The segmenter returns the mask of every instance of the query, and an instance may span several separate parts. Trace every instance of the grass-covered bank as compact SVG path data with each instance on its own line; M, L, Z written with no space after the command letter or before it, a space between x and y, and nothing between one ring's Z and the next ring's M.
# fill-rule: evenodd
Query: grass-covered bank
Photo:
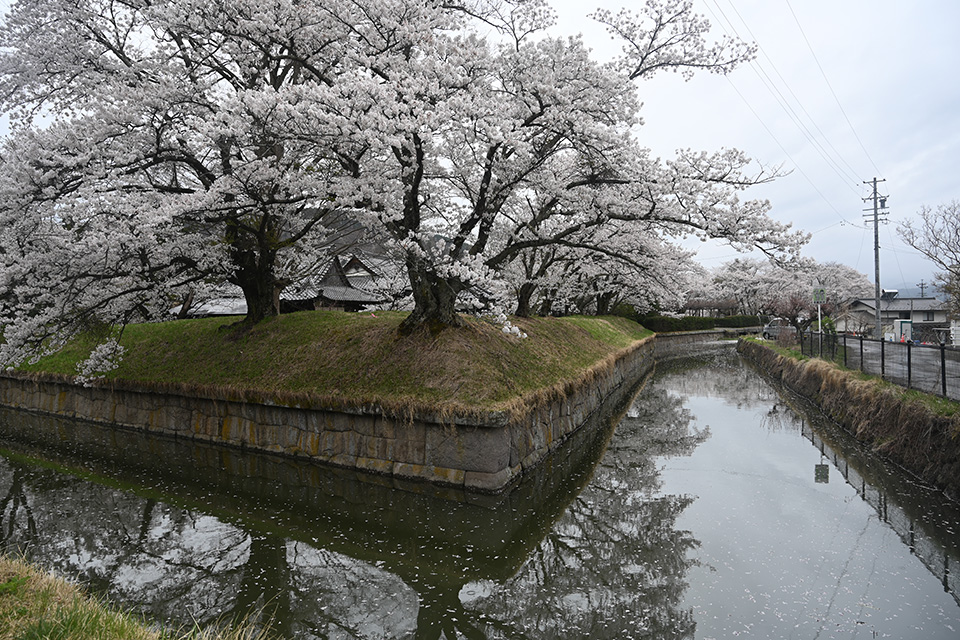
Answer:
M429 407L455 411L459 409L505 409L522 397L573 380L653 333L629 320L614 317L594 318L581 317L516 319L514 323L528 336L524 339L503 332L499 326L470 318L464 327L452 328L433 334L425 330L404 337L397 330L405 315L401 313L351 314L334 311L317 311L285 315L262 322L240 337L223 328L237 318L193 320L127 326L119 343L127 349L120 367L106 375L107 380L165 391L175 390L228 395L253 392L285 402L332 406L374 404L386 407ZM80 340L24 371L72 376L78 363L89 353L90 342Z
M269 637L268 631L258 631L248 624L223 631L193 629L183 630L171 630L157 629L136 616L121 612L98 599L89 597L76 585L44 573L22 560L0 555L0 638L22 640L88 640L92 638L99 640L264 640Z
M953 499L960 500L960 404L951 401L904 389L886 382L848 370L823 360L800 358L794 353L766 345L754 340L741 339L737 349L763 371L789 388L818 404L824 413L854 435L860 442L926 482L942 490Z

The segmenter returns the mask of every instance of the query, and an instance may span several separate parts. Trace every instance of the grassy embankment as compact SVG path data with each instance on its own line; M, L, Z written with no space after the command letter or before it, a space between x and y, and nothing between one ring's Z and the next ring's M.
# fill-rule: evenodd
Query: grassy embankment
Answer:
M425 330L403 337L398 332L403 313L349 314L331 310L284 315L261 323L239 338L224 328L237 318L192 320L127 326L119 343L127 349L121 364L105 378L163 391L172 390L223 397L263 398L291 405L336 407L374 404L397 411L424 408L445 411L508 410L527 397L580 377L611 362L616 354L653 333L633 322L619 317L592 318L580 317L515 319L515 324L528 334L527 339L505 334L498 326L469 317L464 327L447 329L434 335ZM22 367L24 371L71 375L92 346L90 340L79 340L34 365Z
M804 355L797 344L790 346L784 346L777 343L756 338L742 338L763 346L782 356L798 361L816 361L818 367L823 367L840 372L849 379L861 381L868 388L872 387L892 395L904 403L921 405L933 414L949 418L955 416L960 417L960 403L944 397L912 389L908 389L875 375L868 374L858 369L850 369L835 361Z
M464 327L431 334L426 331L403 337L397 332L403 313L349 314L338 312L306 312L270 319L239 338L224 328L236 319L208 319L128 326L119 341L127 350L119 368L107 375L107 380L161 390L177 389L199 394L258 396L292 403L331 406L373 403L396 409L430 408L451 411L512 409L545 390L556 389L608 366L618 354L653 333L624 318L553 318L519 319L514 322L529 336L523 339L503 333L499 327L471 318ZM149 631L133 617L112 613L100 603L84 598L74 586L43 576L22 562L0 558L0 638L173 638L181 635ZM23 370L36 373L72 376L93 345L91 339L83 339ZM251 631L239 630L225 638L253 637ZM185 637L200 638L212 637L195 632Z
M178 630L154 629L136 616L117 611L101 601L85 595L79 587L60 579L41 573L22 560L0 556L0 638L23 640L86 640L93 638L100 640L264 640L269 637L268 632L255 630L247 624L226 631Z
M845 369L839 365L822 359L804 357L795 350L779 347L767 341L744 339L738 349L766 373L796 392L816 402L823 412L846 429L866 446L930 484L937 487L956 500L960 500L960 403L914 390L908 390L873 376Z

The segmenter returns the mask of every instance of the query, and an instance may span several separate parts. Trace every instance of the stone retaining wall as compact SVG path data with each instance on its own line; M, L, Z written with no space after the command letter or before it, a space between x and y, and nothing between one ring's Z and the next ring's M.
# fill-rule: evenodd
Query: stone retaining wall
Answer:
M661 359L687 355L704 351L707 343L714 344L725 341L731 346L735 343L732 341L741 335L752 333L759 333L761 327L753 327L740 329L730 328L665 333L657 334L655 353L656 359Z
M614 362L596 369L554 393L546 393L520 417L497 412L462 418L423 414L401 417L388 415L377 407L331 410L249 402L133 388L81 387L64 380L0 374L0 405L52 415L76 418L178 438L184 438L308 459L337 466L491 492L500 491L541 460L581 426L619 404L655 365L654 338L648 338L622 353Z

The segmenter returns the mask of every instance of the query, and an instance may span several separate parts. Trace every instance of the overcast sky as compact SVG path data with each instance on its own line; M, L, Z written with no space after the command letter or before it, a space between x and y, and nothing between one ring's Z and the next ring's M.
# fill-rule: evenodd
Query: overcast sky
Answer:
M960 2L947 0L693 0L697 11L710 20L717 35L728 34L759 44L758 59L727 76L701 74L686 83L676 74L660 75L639 85L646 125L637 132L643 143L665 158L681 147L709 151L727 147L740 148L764 166L781 166L789 174L746 195L772 201L772 217L814 234L805 254L822 261L839 261L874 278L873 229L863 217L871 189L863 182L879 177L881 195L888 195L889 223L880 226L881 286L903 290L931 280L933 265L901 243L896 233L896 223L914 216L922 205L933 206L960 198L960 15ZM610 58L617 50L602 28L585 17L596 7L642 6L637 0L552 0L559 16L556 34L582 33L599 58ZM737 256L731 249L701 245L700 261L710 269ZM0 0L4 11L11 0Z
M960 197L960 3L949 0L921 0L909 3L891 0L694 0L696 11L709 19L716 34L730 34L759 45L758 60L726 76L702 74L687 83L673 73L640 83L645 123L639 137L660 155L668 158L678 148L709 150L735 146L768 167L780 165L791 174L753 190L754 197L770 199L774 218L814 234L804 253L821 261L839 261L874 278L873 225L863 218L872 190L864 181L885 179L878 191L888 197L889 223L880 225L881 286L901 290L930 281L934 266L899 240L896 223L915 216L921 205L935 206ZM601 59L617 52L604 32L585 18L592 4L611 9L642 4L613 0L554 0L560 33L582 33ZM728 248L704 247L699 258L711 268L737 256Z

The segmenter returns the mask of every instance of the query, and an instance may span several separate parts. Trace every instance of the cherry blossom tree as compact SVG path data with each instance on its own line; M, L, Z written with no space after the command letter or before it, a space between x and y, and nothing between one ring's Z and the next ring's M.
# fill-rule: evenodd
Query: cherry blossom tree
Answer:
M264 3L250 1L186 0L158 3L141 0L40 0L15 4L0 36L7 51L0 64L5 109L13 110L17 126L24 131L42 114L55 119L45 143L51 171L73 173L48 205L95 208L86 193L96 191L99 209L107 208L135 218L143 214L141 199L152 197L155 214L175 223L189 235L199 233L226 255L228 280L241 288L247 301L249 323L274 313L277 285L275 269L277 253L311 238L325 216L346 206L331 196L342 163L319 154L315 138L325 135L326 123L309 118L299 106L344 70L336 68L346 54L334 40L344 33L343 16L326 10L320 3Z
M648 261L650 256L630 255L636 244L597 230L615 228L665 238L679 238L689 234L725 239L737 247L792 254L804 239L766 217L767 202L741 201L737 195L747 187L772 178L774 172L748 172L749 160L735 149L713 154L685 151L666 163L653 158L632 139L631 128L639 125L635 81L668 69L686 71L699 67L725 73L750 54L749 48L732 43L706 48L704 22L692 14L689 2L650 3L644 11L651 24L628 13L596 15L626 44L624 57L614 65L597 65L580 40L515 37L516 29L501 27L504 40L485 57L478 51L469 57L476 62L466 71L438 75L435 63L416 81L407 75L393 91L399 113L413 86L428 87L418 101L431 103L431 111L407 123L398 120L382 139L395 141L389 152L368 154L366 172L392 176L378 200L394 205L382 207L381 220L404 249L416 306L406 323L408 329L420 324L457 325L456 301L463 292L488 289L512 261L520 260L532 277L542 278L544 264L531 255L549 256L555 248L592 252L635 265ZM528 17L523 35L550 25L542 12L530 19L527 12L541 3L517 3L508 26ZM408 46L408 62L430 59L421 40ZM518 283L519 311L528 312L525 301L536 282ZM390 72L384 72L384 84L392 82ZM378 161L393 166L369 167Z
M738 312L742 315L757 315L765 313L765 304L771 297L771 284L769 274L771 267L768 262L749 258L737 258L722 265L714 270L711 282L712 288L697 293L702 297L735 300L738 306Z
M954 315L960 316L960 201L955 200L935 207L923 206L918 213L919 221L907 220L898 226L898 233L905 242L931 260L940 270L935 276L935 284L948 298L951 310Z
M737 300L742 314L769 314L788 319L797 329L805 329L817 315L817 307L813 300L813 289L824 289L826 301L821 307L821 312L829 317L839 314L855 299L869 296L873 286L867 276L848 266L835 262L820 263L810 258L803 258L784 264L763 260L744 258L731 261L716 269L713 275L714 294L718 297L731 297Z
M276 312L279 290L289 281L278 266L308 263L328 232L324 220L352 211L358 196L351 190L349 200L339 197L338 180L349 170L351 157L331 154L330 135L343 147L334 110L324 106L341 100L335 87L341 80L356 92L358 66L345 46L358 7L348 3L175 0L159 3L142 0L41 0L15 3L0 30L0 95L16 131L2 151L3 278L4 362L21 361L30 346L52 348L94 319L104 324L155 316L187 287L228 281L244 291L248 325Z
M607 225L594 229L589 243L602 249L575 248L559 245L532 248L524 251L501 272L510 283L516 304L516 316L571 312L609 314L621 303L629 304L642 313L656 307L678 307L702 269L693 259L694 254L662 240L656 232L632 232L622 225Z
M191 287L228 282L240 287L248 305L247 326L277 312L278 292L290 281L282 265L308 264L322 249L330 217L353 219L374 234L404 262L415 305L404 327L457 325L457 305L468 298L484 305L503 299L514 264L557 249L599 266L606 257L656 281L666 279L677 250L659 250L691 233L789 258L805 239L767 216L769 203L739 199L745 189L776 176L733 149L712 153L684 150L665 162L652 157L632 136L639 125L637 83L662 71L726 73L753 54L751 47L730 40L708 43L708 25L685 0L651 0L639 12L595 13L623 45L623 55L612 64L598 64L580 39L551 37L552 13L544 0L275 0L20 0L0 27L0 108L11 114L15 131L0 156L2 289L6 364L23 358L27 344L53 346L91 321L109 324L152 317ZM582 277L584 287L597 287L598 277Z

